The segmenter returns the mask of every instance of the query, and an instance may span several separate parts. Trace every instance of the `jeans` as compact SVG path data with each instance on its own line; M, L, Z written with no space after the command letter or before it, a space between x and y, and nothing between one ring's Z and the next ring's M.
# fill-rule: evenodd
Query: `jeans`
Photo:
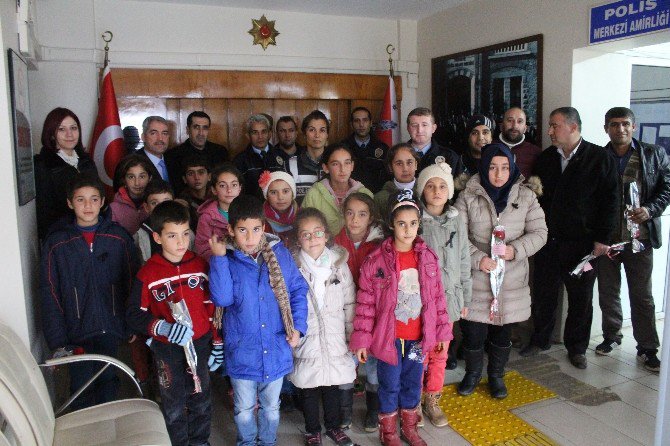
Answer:
M380 413L391 413L399 409L413 409L419 404L421 394L424 358L420 349L420 341L404 341L396 338L395 343L397 354L397 365L392 365L378 359L378 374L379 382L378 395L380 407Z
M605 338L618 341L622 339L621 330L623 317L620 294L621 286L621 264L623 264L628 285L631 310L631 320L633 328L633 334L639 349L648 350L656 350L660 345L656 329L655 308L652 291L653 250L649 241L643 241L646 249L638 253L633 253L630 244L626 245L624 250L612 259L604 257L599 260L598 282L600 307L602 312L602 322L603 334Z
M378 360L368 352L367 361L363 364L366 374L366 379L365 390L368 392L377 392L379 384L377 372L377 366ZM354 388L354 383L339 385L340 390L345 390ZM352 355L357 368L360 364L356 355Z
M534 332L531 339L532 344L541 347L549 347L556 320L558 301L561 294L561 284L565 285L567 293L568 311L564 332L564 343L569 355L584 354L588 346L593 313L593 291L599 258L590 261L593 269L583 273L579 279L569 274L584 256L592 252L593 242L588 240L570 241L551 239L535 256L534 291L531 308L534 326Z
M117 395L118 381L114 366L109 366L79 397L72 402L71 406L72 410L77 410L115 400ZM120 340L116 337L109 334L104 334L96 336L78 344L83 348L85 353L90 354L99 354L117 358L117 351ZM80 388L96 373L104 366L104 363L93 361L88 361L69 365L70 383L70 388L72 393Z
M194 341L197 357L197 374L201 382L202 392L194 393L194 383L187 363L183 346L153 341L151 346L154 356L162 401L162 408L171 442L173 446L208 445L211 426L211 406L209 369L207 364L211 349L211 335L206 335Z
M305 419L306 432L309 434L321 433L321 426L319 420L320 409L319 404L321 399L323 403L324 419L324 423L326 430L331 429L338 428L340 421L340 392L338 386L324 386L312 388L301 389L303 405L303 412Z
M238 432L236 446L270 446L276 444L276 434L280 419L279 408L280 403L279 398L283 381L283 377L271 382L263 383L247 380L231 378L231 383L234 390L234 417ZM257 401L259 405L258 412L258 423L254 412Z

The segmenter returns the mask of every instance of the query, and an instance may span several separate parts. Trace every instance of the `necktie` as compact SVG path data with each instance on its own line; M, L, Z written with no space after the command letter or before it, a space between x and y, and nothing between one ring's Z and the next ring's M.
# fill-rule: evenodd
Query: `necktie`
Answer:
M367 144L366 143L362 143L364 144L361 144L360 149L364 150L366 148Z
M163 180L168 181L169 181L168 176L166 165L163 159L161 159L158 163L159 172Z

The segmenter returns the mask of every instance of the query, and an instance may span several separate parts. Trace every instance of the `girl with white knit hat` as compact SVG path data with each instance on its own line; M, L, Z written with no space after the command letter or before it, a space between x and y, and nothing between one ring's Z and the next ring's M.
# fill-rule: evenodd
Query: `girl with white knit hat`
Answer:
M283 243L290 249L296 246L294 222L298 209L298 204L296 201L296 184L292 175L283 171L273 171L275 172L263 171L259 178L259 185L261 189L265 200L264 205L264 210L266 221L264 232L279 236Z
M472 284L469 245L467 230L456 209L448 203L454 194L454 182L450 167L445 161L428 166L421 171L416 184L417 194L424 209L422 218L423 238L427 245L435 251L438 257L442 281L445 292L446 306L452 323L467 315L467 305L470 301ZM431 350L427 356L427 367L424 376L422 399L422 409L431 423L438 427L446 426L448 422L438 403L444 380L445 368L454 370L456 359L452 341L448 349L441 351Z

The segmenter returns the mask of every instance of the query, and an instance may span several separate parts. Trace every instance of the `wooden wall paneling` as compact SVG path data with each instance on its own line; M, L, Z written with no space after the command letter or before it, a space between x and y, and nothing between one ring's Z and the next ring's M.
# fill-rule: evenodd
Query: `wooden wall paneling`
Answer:
M179 110L178 119L175 123L178 130L177 137L179 138L174 145L183 143L188 137L186 126L187 118L190 113L194 111L202 111L204 106L202 98L193 99L191 98L179 98Z
M292 116L297 122L296 111L296 107L295 100L289 99L275 99L274 102L274 113L273 117L275 120L275 127L278 119L283 116ZM300 129L301 121L297 123L297 128L299 133Z
M250 98L265 99L269 98L280 99L349 99L354 98L361 99L382 100L388 84L388 76L353 74L304 73L204 70L170 70L115 68L114 75L116 96L182 98L230 98L239 99ZM397 101L402 100L402 82L400 77L396 75L395 80Z
M334 120L336 119L338 123L338 137L337 141L340 141L346 138L351 132L351 128L349 120L350 110L350 100L337 100L337 107L336 116Z
M180 99L169 98L171 99L164 99L166 106L166 110L163 115L169 122L170 135L170 139L169 146L173 147L177 145L181 142L181 132L183 131L178 124L179 120L180 108Z
M228 132L228 103L226 99L204 99L203 104L203 110L209 115L211 120L210 129L208 140L229 147Z
M248 144L248 139L246 135L246 121L252 113L251 102L249 99L228 99L228 130L229 152L232 157L238 153L242 152Z

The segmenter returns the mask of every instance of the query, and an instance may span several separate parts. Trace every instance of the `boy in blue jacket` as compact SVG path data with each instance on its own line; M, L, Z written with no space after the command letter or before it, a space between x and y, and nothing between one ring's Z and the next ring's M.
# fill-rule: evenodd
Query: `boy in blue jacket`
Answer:
M122 227L99 215L104 202L104 187L99 179L80 174L67 185L67 204L74 212L74 217L51 226L42 248L40 290L42 305L42 320L45 338L55 357L69 356L77 349L87 353L116 357L118 346L127 336L124 319L125 305L138 264L132 239ZM108 368L89 388L73 402L72 409L79 409L114 400L117 392L117 379L113 368ZM100 362L84 362L70 368L71 391L75 391L84 385L101 367Z
M263 202L254 197L242 195L232 201L229 210L229 225L230 245L214 236L210 241L213 255L210 260L210 296L217 306L225 307L225 350L227 370L234 390L234 418L238 429L237 446L276 444L276 433L279 422L279 397L284 376L293 370L292 349L307 330L307 285L288 250L275 235L263 233L264 223ZM258 401L258 423L253 411ZM233 293L228 291L232 277Z

